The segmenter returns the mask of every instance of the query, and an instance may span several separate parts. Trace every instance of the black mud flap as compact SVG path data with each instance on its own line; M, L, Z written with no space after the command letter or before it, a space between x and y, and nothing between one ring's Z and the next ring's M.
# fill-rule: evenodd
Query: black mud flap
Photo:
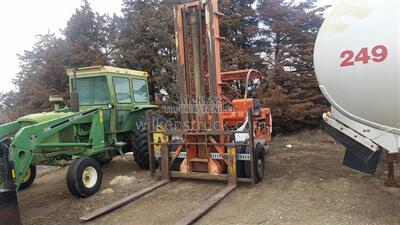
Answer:
M373 151L356 141L344 134L340 131L331 126L323 120L321 123L321 129L322 129L329 134L339 142L346 147L345 158L344 156L343 164L353 169L369 174L375 174L376 170L380 157L382 150Z
M19 225L21 224L18 206L17 196L16 191L16 186L12 183L11 170L9 163L8 153L9 139L7 140L0 141L0 225Z

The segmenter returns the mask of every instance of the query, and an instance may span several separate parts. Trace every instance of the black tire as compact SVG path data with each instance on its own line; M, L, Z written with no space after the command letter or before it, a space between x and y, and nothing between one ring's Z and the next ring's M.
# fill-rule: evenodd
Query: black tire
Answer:
M85 157L74 160L71 164L68 170L67 176L66 180L68 188L71 194L77 197L81 198L85 198L90 196L96 193L100 188L102 181L102 172L101 167L97 160L88 157ZM86 178L88 183L85 184L84 180L86 180ZM90 177L91 174L94 177ZM89 175L87 174L89 171Z
M237 177L241 178L245 178L246 176L245 174L244 161L240 160L237 160ZM237 149L237 154L242 154L246 153L246 147L248 146L238 146ZM245 142L238 142L238 144L242 144Z
M180 158L176 158L171 167L170 168L171 171L180 171L180 166L184 159ZM175 152L177 149L179 145L170 145L169 147L169 151ZM175 139L170 142L172 143L182 143L182 141L181 140L177 140ZM185 152L187 150L183 149L182 148L181 152Z
M36 171L37 173L36 166L32 165L30 165L26 175L24 178L24 182L20 184L20 187L19 187L21 190L26 189L31 186L34 181L36 177Z
M262 144L257 144L255 148L254 154L255 162L253 166L254 166L255 176L255 182L258 183L262 181L264 176L265 166L265 152L264 148ZM249 161L245 161L244 163L245 175L247 178L251 178L251 162ZM246 150L246 154L250 154L250 150L248 147Z
M132 133L131 139L131 143L133 152L134 159L135 161L141 169L149 169L149 154L148 143L147 130L146 115L142 115L137 122L138 126L135 127ZM166 127L167 121L165 118L159 114L155 113L153 113L153 124L164 124ZM159 165L159 164L156 160L156 169Z

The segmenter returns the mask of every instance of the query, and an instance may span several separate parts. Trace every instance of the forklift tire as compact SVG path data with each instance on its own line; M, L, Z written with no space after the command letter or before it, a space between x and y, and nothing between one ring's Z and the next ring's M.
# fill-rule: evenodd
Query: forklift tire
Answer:
M265 164L265 152L264 148L262 144L257 144L255 148L254 155L255 160L254 161L254 165L255 179L255 183L258 183L262 181L264 176ZM244 164L245 174L247 178L251 178L251 161L245 161ZM246 154L250 154L250 149L246 149Z
M245 161L239 160L236 161L237 167L236 165L237 169L237 177L241 178L245 178L246 177L245 173L244 162ZM238 146L237 150L237 154L245 154L246 152L246 150L247 146ZM245 142L238 142L239 144L243 144Z
M23 180L25 181L19 185L21 186L19 187L21 190L26 189L31 186L34 181L36 177L36 166L32 165L30 165L28 170Z
M131 143L133 150L133 154L135 162L136 162L141 169L149 169L149 155L148 142L146 117L145 113L136 123L142 125L140 126L136 126L133 131L132 134L131 139ZM165 127L166 125L166 121L167 121L162 115L155 113L153 113L153 121L154 121L160 125ZM159 165L159 164L156 160L156 169Z
M183 161L183 159L181 158L176 158L174 162L172 164L170 168L171 171L180 171L180 166ZM169 147L169 151L171 152L175 152L177 150L178 146L179 145L170 145ZM181 142L183 141L174 139L170 141L172 142L170 143L183 143ZM185 152L187 150L183 149L182 148L181 152Z
M69 167L66 180L68 188L71 194L79 198L85 198L90 196L96 193L100 188L102 181L102 172L101 167L97 160L88 157L85 157L74 160Z

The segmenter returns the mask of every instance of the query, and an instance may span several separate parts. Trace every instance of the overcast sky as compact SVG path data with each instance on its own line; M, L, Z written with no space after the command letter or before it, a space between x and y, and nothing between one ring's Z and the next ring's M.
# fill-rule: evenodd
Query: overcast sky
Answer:
M36 35L51 32L59 33L60 29L64 28L69 18L81 4L81 0L9 0L0 2L1 9L0 18L0 30L1 28L0 43L1 46L0 59L1 72L0 77L0 92L7 92L14 88L11 81L19 70L19 64L17 54L22 54L24 50L30 50L36 41ZM89 0L93 10L100 13L104 13L121 15L120 11L122 0ZM334 0L318 0L321 5L329 3Z

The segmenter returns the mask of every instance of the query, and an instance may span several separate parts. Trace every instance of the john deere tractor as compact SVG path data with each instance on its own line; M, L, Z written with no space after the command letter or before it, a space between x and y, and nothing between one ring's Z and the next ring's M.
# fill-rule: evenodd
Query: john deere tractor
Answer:
M51 96L49 100L55 104L55 111L24 116L14 122L0 126L0 140L4 140L0 144L8 146L9 163L12 169L11 178L15 185L17 190L29 187L34 181L36 174L36 165L59 165L72 160L68 170L66 181L69 191L75 196L84 198L94 194L99 190L102 179L101 165L109 163L116 154L123 154L127 152L133 152L134 158L140 167L144 169L149 167L148 154L148 144L147 129L144 111L158 107L149 103L147 72L104 66L67 70L71 91L71 107L60 108L59 104L64 100L58 96ZM156 115L154 121L159 129L164 129L165 122L161 116ZM168 137L155 134L154 137L156 142Z

